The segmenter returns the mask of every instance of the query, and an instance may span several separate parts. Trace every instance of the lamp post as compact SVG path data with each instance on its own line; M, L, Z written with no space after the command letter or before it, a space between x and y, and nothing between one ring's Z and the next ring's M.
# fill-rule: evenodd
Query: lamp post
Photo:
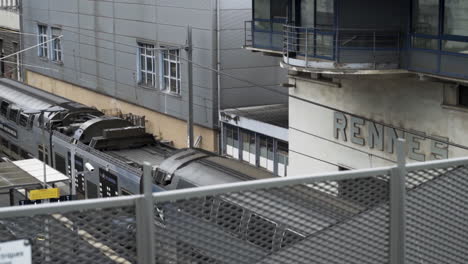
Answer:
M40 114L40 118L42 134L42 150L43 156L42 154L43 160L43 188L47 190L47 181L46 170L46 166L49 161L51 155L47 154L47 160L46 157L46 147L45 126L46 126L45 119L45 113L55 113L63 111L63 109L61 108L56 108L52 107L47 109L43 109L39 111L24 111L25 114L33 115L36 114ZM52 131L50 127L50 136L52 135ZM50 125L50 120L49 123Z

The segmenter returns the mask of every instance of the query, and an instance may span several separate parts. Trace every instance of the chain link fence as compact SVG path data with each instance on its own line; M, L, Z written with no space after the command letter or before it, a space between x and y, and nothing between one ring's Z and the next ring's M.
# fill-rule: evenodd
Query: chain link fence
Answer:
M148 184L144 195L10 208L0 210L0 242L25 239L32 243L33 263L133 263L190 264L213 263L219 264L314 263L468 263L468 159L437 161L422 164L352 171L311 176L261 180L151 194ZM151 178L150 170L146 168L144 177Z

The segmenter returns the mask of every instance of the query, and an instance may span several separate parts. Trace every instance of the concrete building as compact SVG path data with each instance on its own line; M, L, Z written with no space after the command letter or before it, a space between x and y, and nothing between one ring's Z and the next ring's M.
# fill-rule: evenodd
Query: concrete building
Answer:
M251 33L250 45L247 49L282 57L281 66L289 71L289 141L289 176L317 172L375 167L392 164L396 161L395 148L395 138L405 137L408 162L468 156L468 2L447 0L397 0L362 1L350 0L253 0L254 10L252 20L246 30Z
M101 1L79 0L60 1L54 0L23 0L23 32L37 36L23 36L24 46L29 47L44 43L24 53L25 67L25 81L29 84L82 103L102 109L118 109L122 112L146 116L148 130L159 138L173 142L176 147L185 147L187 142L186 121L188 114L188 79L186 46L187 42L187 24L193 27L193 68L195 136L199 147L210 150L218 150L219 109L245 107L270 104L287 103L287 97L282 97L239 80L217 74L215 69L245 80L255 81L274 89L286 78L276 58L253 54L241 48L244 43L244 20L252 15L251 1L211 0L178 0Z
M20 10L18 0L2 0L0 3L0 58L10 55L19 51L20 49ZM19 80L21 78L20 57L19 55L15 55L0 61L0 76Z

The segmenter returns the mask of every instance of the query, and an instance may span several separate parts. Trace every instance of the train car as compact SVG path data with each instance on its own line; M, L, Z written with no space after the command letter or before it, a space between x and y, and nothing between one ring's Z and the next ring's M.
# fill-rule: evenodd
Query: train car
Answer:
M153 192L276 177L267 171L242 162L197 149L176 150L169 146L157 141L142 128L118 118L106 116L98 110L11 80L0 79L0 150L14 159L37 157L70 177L73 167L75 171L76 190L79 198L93 198L137 194L141 191L142 166L146 162L153 167ZM163 234L169 232L173 236L159 241L162 249L170 246L180 263L194 263L190 256L202 257L220 263L236 263L239 259L223 260L222 247L234 246L245 249L238 256L252 262L298 241L364 209L360 205L306 186L301 186L294 192L272 190L263 192L259 199L272 202L281 198L281 211L287 212L280 217L251 202L250 198L242 195L221 198L207 197L203 199L178 203L174 206L161 206L158 213L160 217L159 233ZM184 235L181 219L190 220L190 224L210 229L219 243L217 247L220 251L213 250L213 245ZM301 219L310 219L310 222L297 222L297 212L312 212L298 217ZM306 204L296 204L295 200L304 199L308 200ZM251 234L260 230L264 233L260 238ZM187 255L187 247L191 250Z

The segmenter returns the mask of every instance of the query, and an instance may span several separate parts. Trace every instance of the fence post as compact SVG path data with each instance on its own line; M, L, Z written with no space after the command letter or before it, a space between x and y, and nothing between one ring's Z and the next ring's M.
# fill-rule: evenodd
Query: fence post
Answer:
M397 158L397 166L391 170L390 181L390 255L390 264L405 264L405 212L406 190L405 180L406 176L405 139L398 139L396 146Z
M142 198L137 199L136 204L136 212L137 234L136 241L137 239L137 255L138 263L143 264L155 264L154 218L154 207L152 193L152 167L146 162L143 169L143 190L144 194Z

